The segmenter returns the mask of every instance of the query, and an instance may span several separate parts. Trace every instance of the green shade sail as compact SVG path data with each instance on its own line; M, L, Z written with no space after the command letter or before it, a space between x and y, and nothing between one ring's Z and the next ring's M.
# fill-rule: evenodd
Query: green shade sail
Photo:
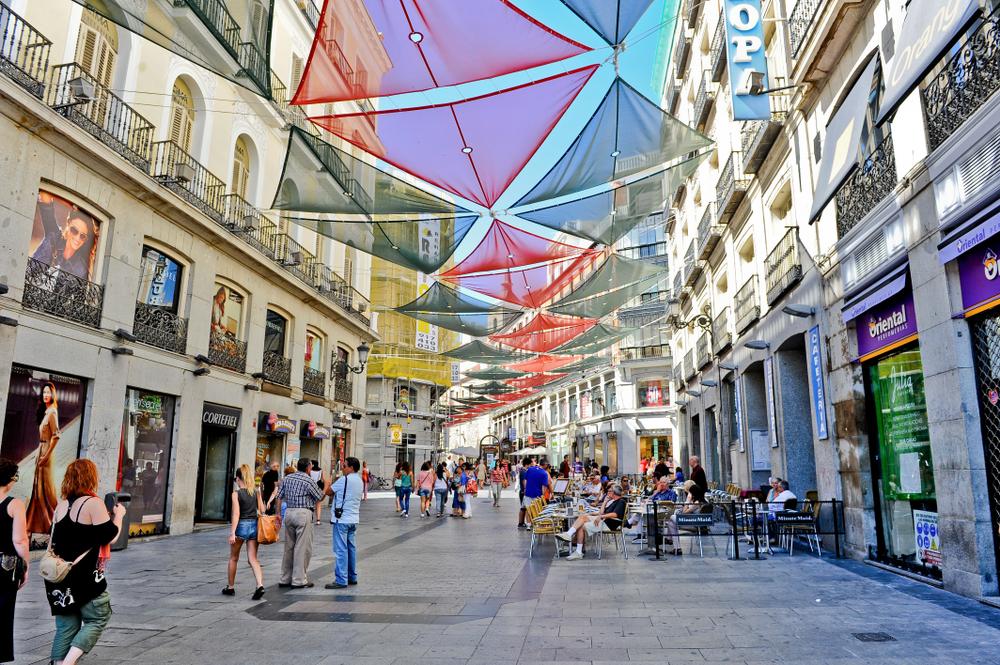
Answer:
M400 313L457 332L479 337L495 333L505 328L520 316L521 312L501 305L491 303L460 293L455 289L436 281L428 290L411 302L393 309Z
M481 395L504 394L516 391L517 389L509 385L495 381L492 381L482 384L466 386L470 391Z
M491 346L479 340L474 340L466 344L441 354L447 357L472 362L495 365L515 362L525 359L525 355Z
M488 404L493 404L495 401L485 397L478 396L476 397L464 398L460 397L456 397L453 399L463 405L472 406L478 406Z
M637 328L622 328L606 324L599 324L579 337L553 350L553 353L566 354L579 354L590 355L608 347L635 332Z
M608 366L610 363L610 358L604 357L588 356L565 366L559 369L559 373L571 374L577 372L585 371L591 369L601 366Z
M499 381L507 379L518 378L525 376L528 373L501 367L490 367L490 368L478 370L470 370L463 375L472 379L488 381Z
M640 281L612 291L607 291L596 296L562 305L557 304L549 307L549 310L557 313L591 318L600 318L608 315L621 307L630 300L637 297L653 288L666 273L665 269L661 274L657 274Z

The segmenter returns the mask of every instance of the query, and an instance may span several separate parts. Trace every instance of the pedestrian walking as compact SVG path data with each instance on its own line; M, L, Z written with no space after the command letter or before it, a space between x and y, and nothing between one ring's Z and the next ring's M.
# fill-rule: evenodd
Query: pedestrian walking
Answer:
M333 483L327 491L332 498L333 551L336 558L334 573L334 581L325 585L326 589L341 589L358 583L357 566L356 534L360 516L360 503L364 494L363 483L359 473L359 461L354 457L347 457L344 466L344 474Z
M436 475L432 468L430 461L425 461L422 465L417 480L418 495L420 499L420 518L430 517L430 508L435 485Z
M312 462L312 469L309 474L312 479L316 482L320 490L325 490L325 476L320 466L319 461L314 459ZM322 506L324 499L320 499L315 506L315 524L320 526L321 520L321 516Z
M238 469L234 479L235 486L231 496L231 530L229 538L230 552L227 573L227 585L222 591L222 595L235 596L234 586L242 545L246 543L248 563L254 575L257 585L251 600L259 600L264 594L262 571L258 558L258 540L257 536L258 514L266 513L261 492L256 490L252 469L244 463Z
M67 466L61 487L61 496L53 515L49 546L51 554L73 564L68 573L58 582L45 580L46 597L55 620L56 629L50 655L52 660L63 665L75 665L81 657L93 649L111 618L112 611L105 573L110 556L110 544L118 538L126 508L116 503L111 514L96 494L99 479L96 465L90 459L76 459ZM44 575L46 568L44 560L41 566Z
M27 579L29 552L29 542L26 526L26 508L23 501L10 495L18 479L18 465L11 460L0 458L0 560L3 564L0 568L0 662L4 663L14 661L13 627L15 604L18 591L23 587Z
M399 494L399 502L401 509L401 518L408 518L409 501L414 485L414 479L412 471L408 462L402 462L400 466L399 481L400 481Z
M466 478L466 489L465 504L462 517L468 519L472 517L472 505L475 499L478 495L478 484L473 467L472 463L467 462L464 466Z
M507 487L509 482L505 468L498 460L494 465L490 478L491 486L491 492L493 501L492 506L498 508L503 488Z
M393 476L393 485L396 498L396 513L402 513L401 500L401 488L402 484L401 475L401 470L402 464L397 462Z
M267 514L272 515L276 512L272 500L277 488L280 478L279 472L280 464L276 461L272 461L269 469L262 474L261 479L261 498L265 505Z
M367 466L367 461L362 462L361 477L363 490L362 497L362 501L367 500L369 486L371 478L370 472Z
M437 510L436 517L442 517L446 508L449 489L448 485L449 481L447 466L443 463L439 463L436 472L434 487L434 491L437 502Z
M283 522L285 533L285 541L279 587L307 588L315 585L307 579L307 571L311 557L314 525L313 516L316 503L323 497L323 493L309 474L312 466L311 460L302 457L296 464L297 471L284 478L279 489L279 498L288 503Z
M468 477L462 467L457 466L451 480L451 488L454 494L452 509L452 517L463 517L466 509L466 493Z
M478 483L479 487L485 487L487 476L488 469L485 461L481 457L476 468L476 476Z

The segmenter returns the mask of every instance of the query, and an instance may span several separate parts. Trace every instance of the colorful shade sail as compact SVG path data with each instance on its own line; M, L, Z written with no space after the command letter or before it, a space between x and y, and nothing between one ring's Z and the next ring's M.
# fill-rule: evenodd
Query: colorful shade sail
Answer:
M526 372L539 373L550 372L564 367L582 358L582 356L567 356L545 355L539 355L532 358L511 364L507 365L508 368Z
M468 390L471 392L482 395L493 395L509 393L515 391L516 388L497 381L491 381L486 383L467 386Z
M541 24L506 0L364 0L360 3L341 0L328 0L324 4L309 59L292 104L306 104L385 96L456 85L490 78L543 65L584 53L590 49ZM351 26L356 32L350 37L353 43L373 42L378 48L355 50L353 63L345 55L344 26ZM359 22L358 15L365 12L369 15Z
M493 403L493 400L485 397L478 396L466 398L458 397L452 398L461 404L475 406L488 405Z
M632 334L638 329L634 328L622 328L602 323L595 326L582 335L553 350L553 353L561 353L590 355L606 348Z
M488 208L495 202L536 151L575 99L597 67L589 66L496 92L451 103L412 108L310 117L313 122L345 140L395 166L443 189Z
M511 309L498 304L494 304L463 294L452 288L436 281L428 290L410 303L394 308L397 312L450 330L478 337L494 333L505 328L521 315L520 311Z
M666 164L682 156L711 144L711 140L663 110L619 78L614 81L595 113L576 139L553 167L516 205L523 206L589 190Z
M608 366L610 363L610 358L606 357L592 356L581 357L577 356L575 361L563 365L560 371L567 374L586 371L601 366Z
M502 270L544 262L555 259L578 257L587 250L585 248L550 240L498 220L494 219L480 243L461 261L450 269L442 273L441 276L455 276L483 272Z
M618 254L612 254L574 290L559 300L555 304L560 305L583 300L607 291L617 289L647 278L658 276L664 272L664 268L643 260L630 259Z
M521 390L496 396L497 401L504 403L512 403L525 398L537 392L537 391L530 389Z
M497 364L517 362L523 359L523 355L515 352L497 348L489 345L479 340L474 340L468 343L444 353L442 355L460 360L485 364Z
M661 273L617 289L608 291L592 297L563 304L554 304L550 306L550 311L568 315L596 318L606 316L642 294L657 288L660 282L666 277L667 272L665 268Z
M653 0L562 0L564 4L595 31L610 45L616 45L621 43L639 20Z
M542 313L538 313L527 323L522 327L509 333L495 334L489 338L493 341L521 349L534 352L545 352L561 345L579 336L597 324L597 320L573 318Z
M550 383L566 376L560 373L546 374L542 374L535 374L521 378L507 380L506 383L514 387L519 389L536 388Z
M464 372L464 376L472 379L481 380L504 380L517 378L525 376L525 372L508 369L501 367L489 367L482 369Z

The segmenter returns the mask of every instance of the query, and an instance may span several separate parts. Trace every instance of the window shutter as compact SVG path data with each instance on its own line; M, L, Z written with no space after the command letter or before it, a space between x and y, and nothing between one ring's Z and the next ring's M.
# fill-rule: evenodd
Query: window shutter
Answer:
M88 73L92 73L94 62L94 55L96 47L97 37L97 33L93 29L86 25L81 25L78 41L77 54L77 61L81 68Z
M293 53L292 58L291 83L291 90L297 90L301 81L303 70L303 59L299 56Z

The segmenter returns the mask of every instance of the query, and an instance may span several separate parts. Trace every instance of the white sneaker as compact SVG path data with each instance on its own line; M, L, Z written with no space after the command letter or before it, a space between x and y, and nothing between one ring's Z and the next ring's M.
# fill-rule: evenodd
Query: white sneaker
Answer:
M583 553L578 551L574 551L566 557L566 561L579 560L584 558Z
M463 517L461 518L466 519L470 519L471 517L471 515L468 515L466 514L461 516Z
M557 533L555 537L565 542L571 542L572 534L568 531Z

